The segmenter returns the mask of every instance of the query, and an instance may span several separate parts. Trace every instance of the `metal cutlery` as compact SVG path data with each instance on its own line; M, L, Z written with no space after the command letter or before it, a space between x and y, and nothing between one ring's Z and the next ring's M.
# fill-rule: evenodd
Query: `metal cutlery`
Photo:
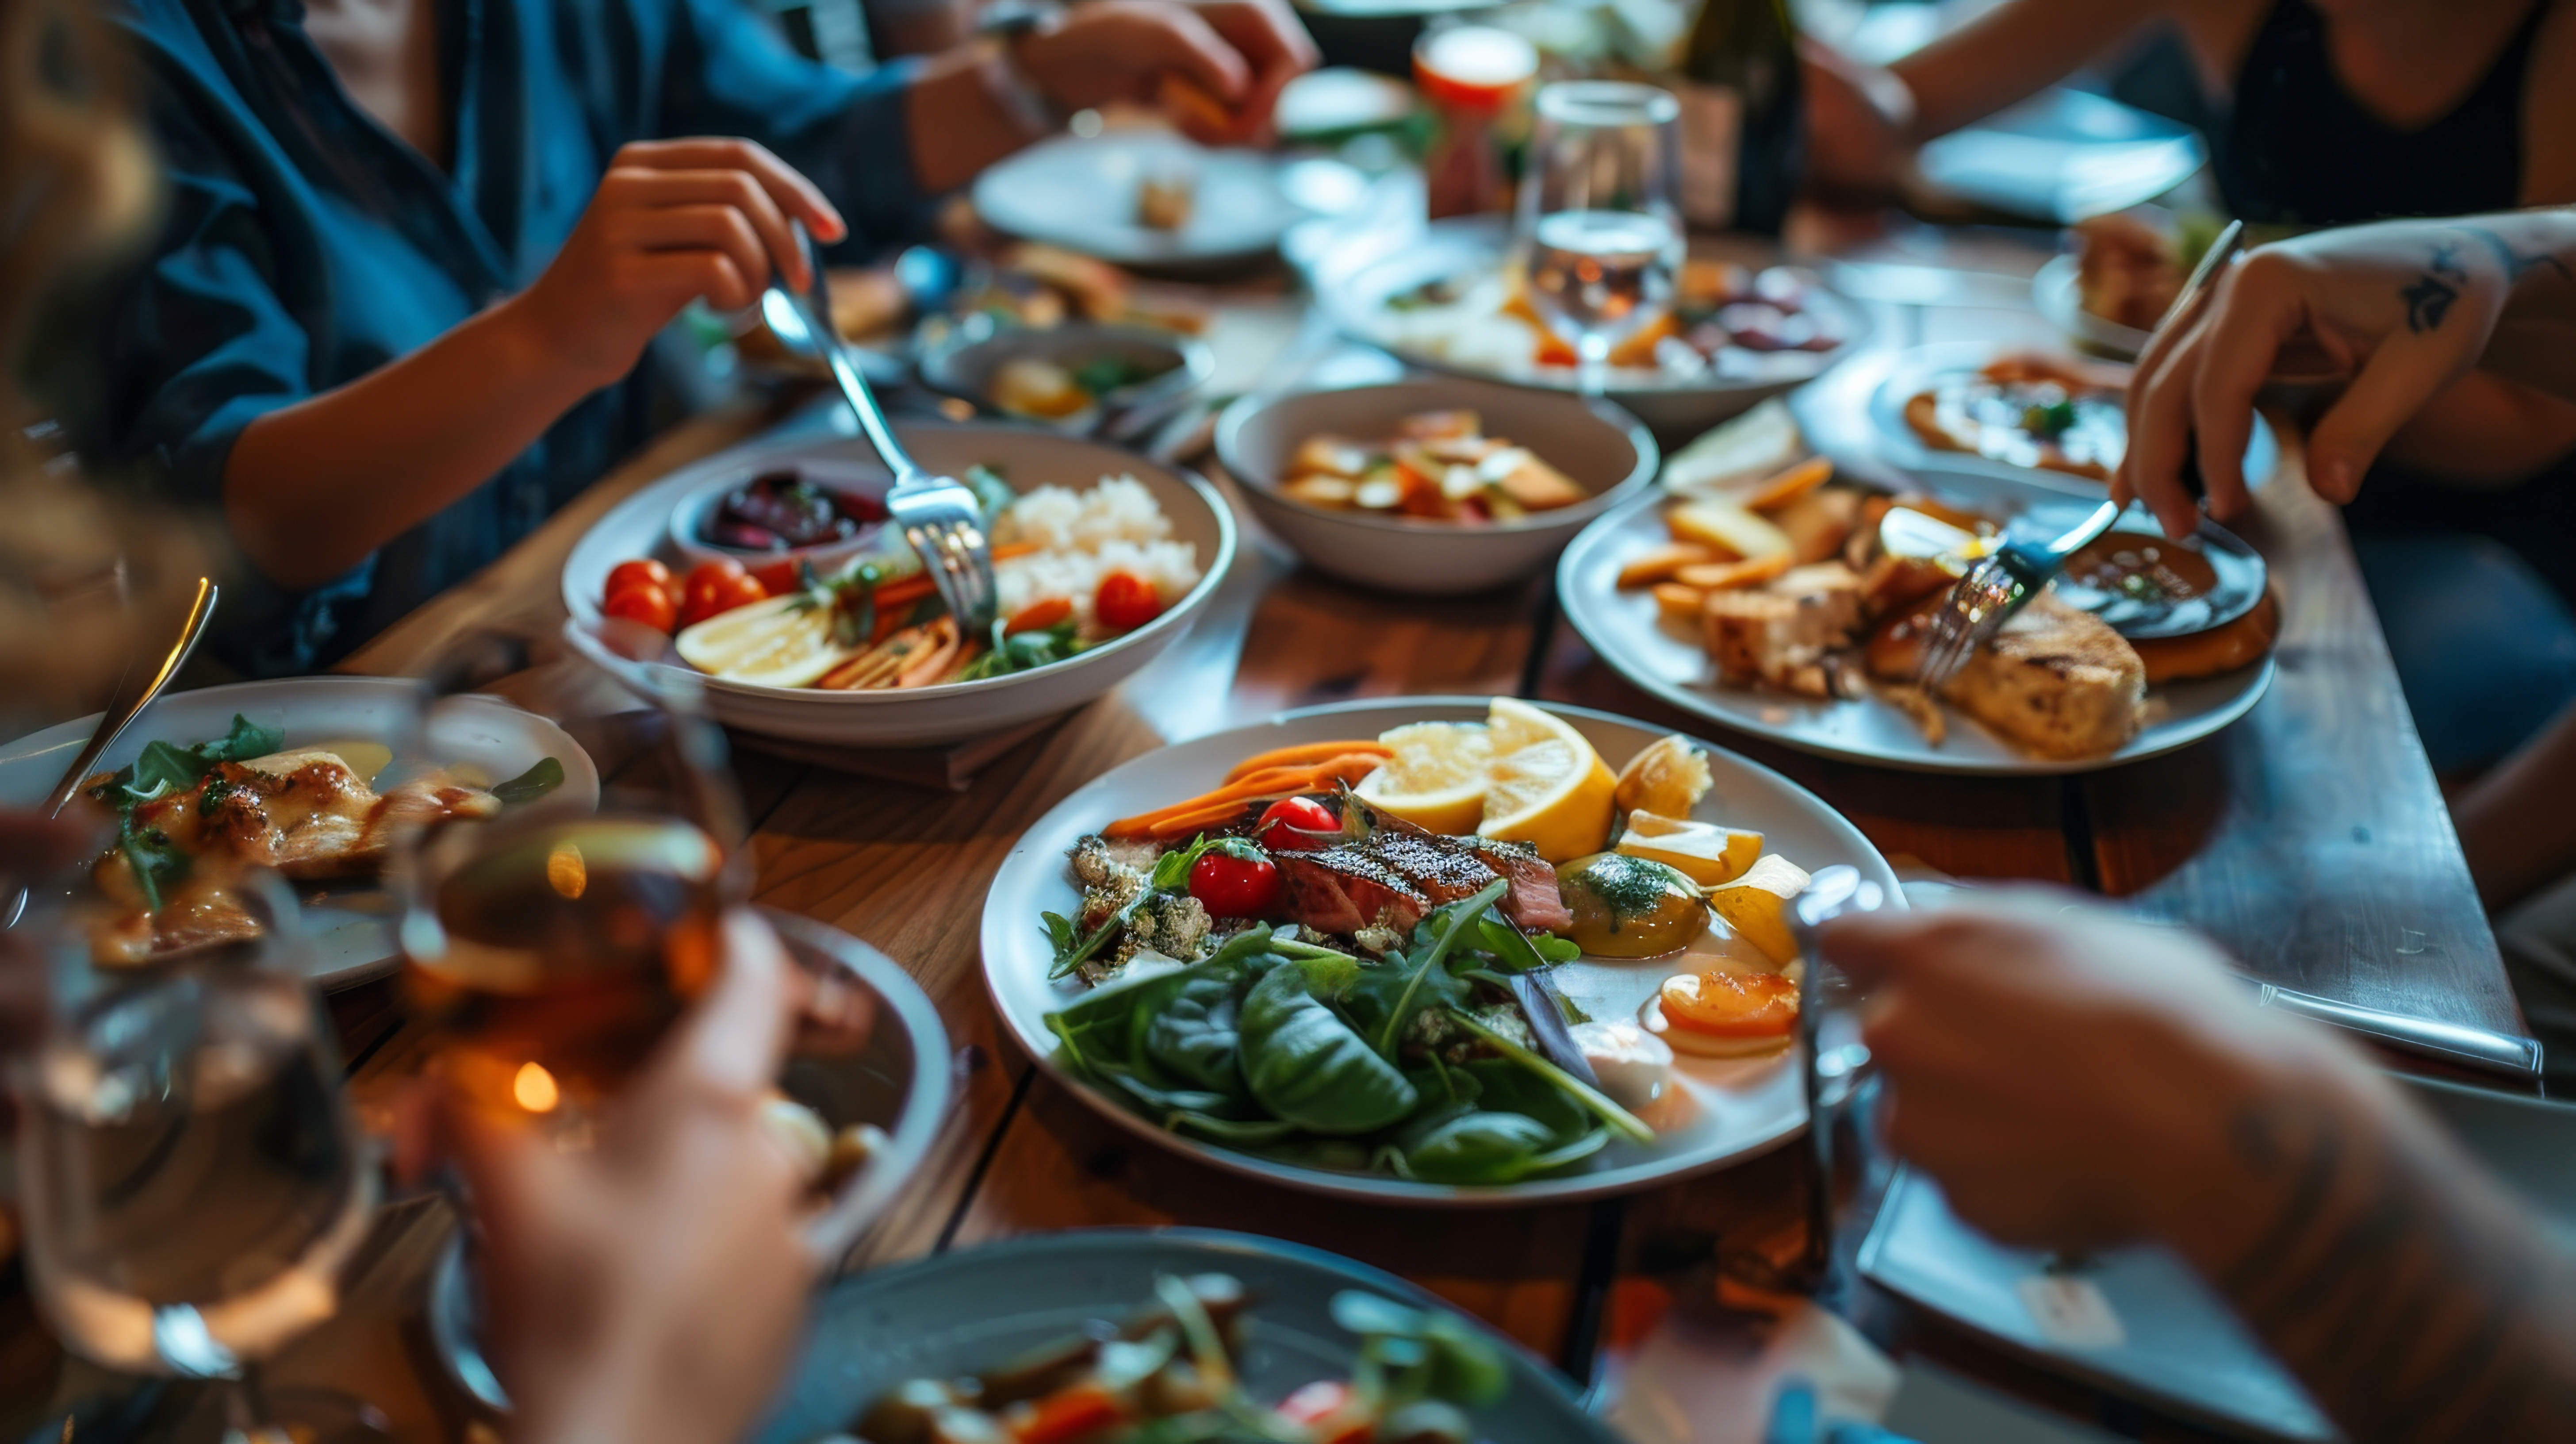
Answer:
M2190 312L2216 280L2221 270L2243 246L2244 222L2232 219L2205 251L2152 332L2148 347ZM2188 435L2180 470L2180 480L2194 500L2205 500L2206 488L2197 459L2196 442Z
M1918 679L1923 689L1936 692L1956 675L1978 647L1991 640L2009 618L2062 569L2067 558L2108 531L2125 510L2119 503L2105 501L2075 527L2044 543L2010 542L1972 567L1951 590L1945 605L1934 614Z
M810 281L801 298L777 284L762 296L763 317L785 345L823 359L870 443L896 478L884 504L921 561L965 636L977 636L989 630L996 614L997 592L983 514L974 492L954 478L927 473L903 448L831 322L829 285L821 255L801 222L790 222L809 267Z
M104 711L99 726L41 805L41 814L49 819L59 814L108 749L175 679L207 628L220 592L213 580L201 577L179 632L158 666L142 674L130 668ZM7 904L0 928L14 927L29 901L29 891L21 887Z

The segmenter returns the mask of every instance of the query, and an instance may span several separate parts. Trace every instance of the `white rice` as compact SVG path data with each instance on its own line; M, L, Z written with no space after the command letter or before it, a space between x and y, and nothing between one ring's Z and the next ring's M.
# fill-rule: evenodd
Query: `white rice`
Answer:
M1093 614L1093 599L1102 578L1112 571L1128 571L1150 582L1168 608L1201 580L1194 544L1170 540L1171 524L1149 490L1133 476L1105 476L1092 488L1079 492L1049 484L1022 495L1007 511L999 539L1037 544L1040 551L1000 563L995 570L1000 610L1005 617L1041 599L1063 596L1071 601L1083 636L1100 636Z

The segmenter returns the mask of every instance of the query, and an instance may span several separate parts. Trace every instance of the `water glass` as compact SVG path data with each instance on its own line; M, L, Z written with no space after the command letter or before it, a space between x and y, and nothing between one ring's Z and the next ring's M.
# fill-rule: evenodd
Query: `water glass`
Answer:
M1639 83L1568 80L1540 89L1519 203L1518 240L1526 255L1530 301L1543 319L1576 350L1586 391L1600 390L1611 351L1668 311L1685 244L1676 203L1679 104L1669 92Z

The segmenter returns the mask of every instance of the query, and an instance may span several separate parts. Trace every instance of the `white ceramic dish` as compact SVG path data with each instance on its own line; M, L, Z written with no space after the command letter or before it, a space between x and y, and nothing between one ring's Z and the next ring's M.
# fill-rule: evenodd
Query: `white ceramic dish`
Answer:
M1078 322L1047 328L975 326L974 319L950 329L945 340L925 347L920 366L923 381L937 391L966 400L986 412L999 412L990 395L993 377L1006 363L1024 358L1056 362L1071 370L1101 357L1112 357L1164 370L1094 398L1093 404L1064 418L1012 417L1017 420L1073 434L1086 434L1099 424L1104 410L1126 410L1170 401L1205 383L1215 370L1214 355L1206 344L1192 337L1143 325L1112 325Z
M703 541L703 526L727 493L767 471L779 469L775 464L743 464L712 477L674 508L668 520L668 534L675 575L684 575L689 566L724 557L754 568L785 558L807 561L819 574L827 574L879 543L883 523L866 523L857 535L844 541L762 554ZM817 461L799 463L796 469L807 480L819 488L864 499L880 509L891 478L874 462Z
M708 677L704 689L709 708L720 721L756 734L842 745L909 746L944 744L990 734L1086 704L1137 671L1185 633L1233 560L1235 529L1230 511L1212 487L1196 476L1102 444L1028 428L956 425L907 419L896 422L898 436L923 467L953 475L976 463L993 467L1021 490L1051 483L1083 490L1105 475L1132 475L1148 488L1173 524L1173 537L1195 545L1203 580L1152 623L1061 663L997 678L895 691L832 691L752 685ZM873 467L873 455L861 438L829 437L754 443L679 471L626 499L594 525L569 554L562 578L564 605L580 622L596 621L607 572L622 560L656 554L664 545L668 519L683 501L731 476L795 461Z
M1792 408L1810 443L1820 452L1867 470L1892 468L1937 486L1955 484L1988 495L1998 490L2023 497L2074 497L2098 501L2108 495L2104 482L2063 472L2004 464L1970 453L1928 447L1903 420L1906 400L1947 377L1974 371L2003 356L2029 353L2033 348L1960 341L1861 355L1790 399ZM2242 462L2250 488L2266 485L2279 467L2280 448L2268 423L2257 414Z
M1239 149L1209 150L1164 130L1129 130L1089 138L1061 137L1030 147L984 171L973 186L973 203L980 216L997 229L1120 264L1153 268L1205 267L1252 259L1273 250L1288 227L1305 215L1280 188L1276 163L1259 152ZM1144 180L1165 175L1194 175L1197 190L1185 225L1168 231L1137 224L1137 194Z
M1477 591L1534 574L1595 516L1652 483L1661 459L1653 437L1633 418L1605 403L1459 378L1433 378L1366 387L1244 397L1225 410L1216 433L1217 453L1259 520L1320 570L1381 590L1437 596ZM1509 523L1468 527L1309 506L1278 494L1283 468L1305 438L1327 433L1364 441L1390 436L1401 419L1420 411L1469 408L1483 416L1488 434L1524 446L1594 495L1584 503Z
M1629 1192L1716 1168L1775 1146L1805 1122L1800 1077L1792 1053L1725 1061L1683 1057L1676 1070L1682 1092L1649 1119L1663 1132L1652 1148L1618 1141L1563 1176L1501 1186L1445 1186L1292 1165L1166 1132L1066 1074L1054 1059L1055 1041L1042 1020L1086 991L1076 980L1052 981L1041 911L1069 914L1079 903L1065 857L1076 841L1109 821L1213 787L1231 764L1267 748L1377 733L1414 720L1483 720L1489 701L1476 698L1383 698L1285 713L1269 722L1180 743L1132 760L1076 791L1024 833L1003 864L987 896L981 932L985 980L1004 1024L1024 1049L1089 1104L1122 1127L1204 1162L1250 1176L1330 1195L1411 1206L1516 1206ZM1766 848L1811 869L1847 862L1897 896L1894 876L1881 856L1859 831L1815 796L1771 770L1709 746L1715 784L1694 815L1766 832ZM1678 965L1669 959L1639 961L1579 960L1555 973L1565 993L1596 1019L1632 1018ZM1614 768L1665 733L1642 724L1584 709L1550 706L1577 726Z
M325 676L234 684L163 696L135 722L99 764L111 771L129 764L154 739L186 745L225 735L235 714L283 730L286 748L354 741L390 742L407 734L417 685L402 679ZM592 760L580 745L552 722L496 700L462 699L451 737L466 743L455 756L427 759L395 758L388 773L421 763L470 766L495 781L515 777L549 755L561 761L566 773L559 795L595 807L601 783ZM393 898L373 882L345 881L304 889L303 922L312 943L313 982L327 989L351 986L389 972L399 964ZM0 748L0 807L34 807L41 802L92 735L100 718L94 715L29 735Z
M1817 754L1907 770L1992 775L2040 775L2088 772L2162 755L2214 733L2250 710L2267 689L2275 668L2272 658L2225 675L2151 688L2148 722L2128 745L2107 757L2072 761L2027 756L1954 711L1945 743L1935 748L1904 712L1876 698L1822 701L1718 684L1700 640L1662 618L1650 592L1617 588L1617 572L1625 562L1670 541L1660 513L1663 496L1649 492L1601 517L1568 547L1558 567L1558 597L1568 620L1605 662L1633 683L1674 706L1725 726ZM2014 498L2007 488L1989 482L1982 505L2002 512ZM1953 485L1942 489L1954 496L1970 489ZM1974 492L1959 499L1978 506Z
M2096 316L2083 306L2080 284L2080 260L2069 252L2050 259L2032 278L2032 297L2035 309L2072 339L2098 354L2132 362L2142 353L2153 333Z
M1325 255L1314 268L1318 304L1345 334L1426 369L1475 376L1539 390L1574 393L1581 389L1575 368L1538 366L1532 361L1490 369L1455 361L1402 339L1390 303L1434 281L1491 271L1500 264L1510 241L1509 225L1499 217L1439 221L1406 236L1369 235ZM1868 315L1811 276L1806 306L1836 328L1844 344L1829 352L1727 352L1746 373L1693 375L1640 368L1612 368L1607 378L1605 398L1631 412L1667 441L1685 440L1765 399L1810 382L1866 338Z

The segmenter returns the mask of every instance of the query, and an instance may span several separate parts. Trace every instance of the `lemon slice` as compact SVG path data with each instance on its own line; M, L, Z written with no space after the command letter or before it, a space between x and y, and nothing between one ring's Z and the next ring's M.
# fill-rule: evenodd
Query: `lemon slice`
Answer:
M1636 754L1618 776L1616 802L1621 811L1651 813L1670 818L1685 818L1712 786L1712 773L1706 757L1683 736L1677 734L1665 736Z
M831 607L804 605L802 595L793 593L718 614L681 631L673 644L683 659L699 670L735 682L782 687L807 687L856 651L833 641Z
M1487 771L1492 751L1489 729L1483 724L1431 722L1397 727L1381 734L1378 741L1393 749L1393 755L1355 787L1356 796L1402 819L1433 832L1452 836L1474 832L1482 819L1488 790Z
M1602 850L1607 845L1616 781L1592 747L1571 724L1517 699L1498 697L1491 702L1488 721L1492 753L1479 832L1493 838L1531 843L1548 862L1559 863Z

